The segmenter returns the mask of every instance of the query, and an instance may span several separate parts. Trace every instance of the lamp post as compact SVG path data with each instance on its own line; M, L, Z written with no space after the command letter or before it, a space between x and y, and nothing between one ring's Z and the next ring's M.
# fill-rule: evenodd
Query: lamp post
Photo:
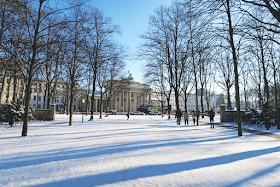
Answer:
M82 99L82 110L81 108L82 112L82 124L83 122L84 117L83 114L83 110L85 101L86 100Z

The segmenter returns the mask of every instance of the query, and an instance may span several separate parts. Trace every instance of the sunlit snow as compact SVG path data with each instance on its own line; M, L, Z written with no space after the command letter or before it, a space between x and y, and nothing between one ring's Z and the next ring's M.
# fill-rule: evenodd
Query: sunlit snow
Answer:
M100 119L96 115L94 121L88 121L89 116L85 116L84 124L81 115L74 115L72 127L67 124L69 116L56 114L56 121L30 123L28 129L28 136L21 137L21 125L11 128L7 125L0 125L0 186L7 186L11 187L20 186L86 186L214 186L280 186L280 143L279 139L243 132L243 136L239 137L236 130L229 129L216 125L215 129L211 129L208 123L209 117L200 120L201 124L196 127L190 119L188 127L183 125L183 120L180 126L176 125L176 119L158 116L135 116L131 115L129 120L123 115L104 117ZM277 129L273 129L269 132L278 133ZM219 115L214 120L219 123Z

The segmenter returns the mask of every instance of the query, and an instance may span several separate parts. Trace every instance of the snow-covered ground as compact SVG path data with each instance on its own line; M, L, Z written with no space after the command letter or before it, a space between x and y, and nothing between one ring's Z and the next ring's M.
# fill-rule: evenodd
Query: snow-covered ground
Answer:
M237 131L217 126L212 130L208 124L202 123L198 126L194 126L191 121L189 126L178 126L174 118L169 120L160 116L130 116L129 120L123 115L104 117L100 119L96 115L94 121L87 121L86 118L82 124L81 115L74 115L72 127L68 125L68 115L56 115L56 121L50 122L38 122L29 124L27 137L21 137L21 126L11 127L4 125L0 125L0 186L60 186L152 186L280 186L280 140L273 138L243 132L243 136L239 137ZM200 121L208 122L210 118L206 117ZM275 128L269 131L279 133ZM218 115L214 122L219 122Z

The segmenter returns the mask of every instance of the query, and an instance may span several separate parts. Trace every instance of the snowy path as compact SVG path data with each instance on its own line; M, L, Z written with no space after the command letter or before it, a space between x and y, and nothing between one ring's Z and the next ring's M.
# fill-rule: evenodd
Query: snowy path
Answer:
M68 117L64 115L57 115L55 123L62 124L50 125L45 122L30 124L27 137L20 137L22 127L8 128L0 127L0 186L86 186L211 186L280 186L280 140L273 138L252 134L244 132L242 137L237 137L237 131L217 126L213 131L208 124L181 126L176 125L175 119L168 120L159 116L133 116L127 121L125 116L112 116L81 123L81 116L74 116L73 125L68 127Z

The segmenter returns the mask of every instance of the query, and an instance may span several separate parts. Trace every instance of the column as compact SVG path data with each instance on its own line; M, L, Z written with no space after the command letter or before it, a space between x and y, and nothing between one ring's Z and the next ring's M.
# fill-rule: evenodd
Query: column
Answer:
M120 111L118 109L118 100L117 102L118 96L119 95L118 93L115 97L115 108L116 112Z
M139 103L139 92L137 92L136 101L136 109L137 111L139 106L140 108Z
M122 112L124 112L124 90L122 93Z
M130 91L128 91L127 94L127 111L130 112Z
M97 112L97 107L98 103L96 102L99 100L95 99L95 112Z

